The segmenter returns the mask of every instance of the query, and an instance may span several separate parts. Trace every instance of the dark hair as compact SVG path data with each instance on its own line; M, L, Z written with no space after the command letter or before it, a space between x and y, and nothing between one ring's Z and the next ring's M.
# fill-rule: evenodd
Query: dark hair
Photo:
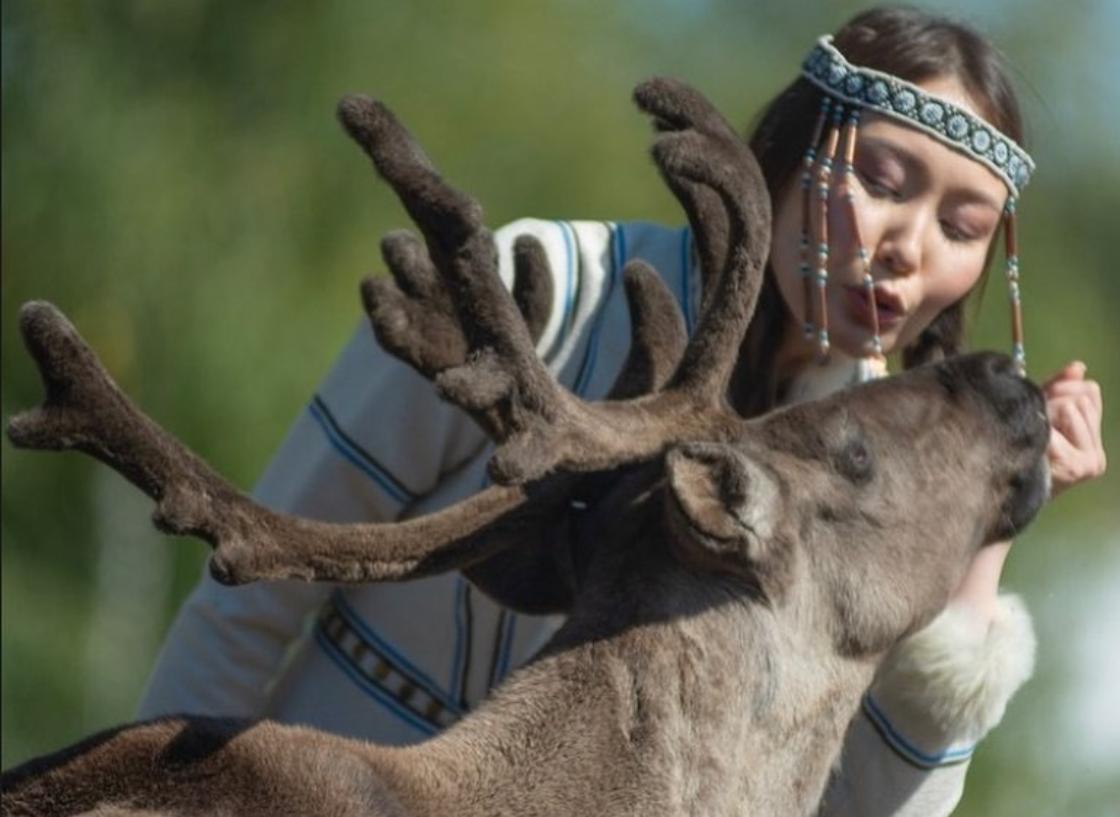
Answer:
M916 84L940 76L952 76L961 82L987 121L1022 145L1023 125L1018 102L1001 55L987 39L964 24L920 10L906 7L877 7L857 15L835 33L833 44L852 64L884 71ZM752 129L750 144L760 163L772 200L777 202L800 167L819 108L821 91L800 76L773 99L760 115ZM780 397L773 361L790 320L770 268L768 267L755 318L747 332L731 393L736 408L749 417L771 409ZM963 345L964 325L963 298L942 311L910 346L901 353L906 368L959 352Z

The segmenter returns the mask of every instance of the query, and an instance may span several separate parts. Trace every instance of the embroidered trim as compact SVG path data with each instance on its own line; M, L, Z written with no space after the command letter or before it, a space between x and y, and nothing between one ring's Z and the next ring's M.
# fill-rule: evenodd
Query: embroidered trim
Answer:
M917 128L987 166L1005 182L1014 198L1029 181L1035 168L1033 160L1015 141L971 112L892 75L872 69L852 65L832 44L831 34L822 37L803 63L802 76L835 98L878 112Z
M390 691L383 689L361 671L339 647L329 639L321 629L316 629L314 635L316 642L330 660L362 690L368 694L394 716L426 736L434 735L440 730L420 717L409 708L402 705Z
M328 654L356 683L405 720L432 734L445 728L458 720L464 710L457 705L424 674L362 624L337 592L330 597L316 624L315 638Z
M427 692L457 714L462 714L450 696L431 678L404 655L402 651L372 629L349 604L340 590L335 590L330 597L330 603L342 617L344 621L367 646L383 655L411 681L425 688Z

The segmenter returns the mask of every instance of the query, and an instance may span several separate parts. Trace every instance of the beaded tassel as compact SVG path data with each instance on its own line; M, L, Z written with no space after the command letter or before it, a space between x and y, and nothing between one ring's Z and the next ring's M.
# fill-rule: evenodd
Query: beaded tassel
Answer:
M843 120L843 107L838 104L833 108L832 121L818 166L817 177L818 203L817 216L817 268L816 272L817 306L817 338L820 362L827 362L830 346L828 332L827 293L829 249L828 216L828 203L833 160L839 143L840 127Z
M1012 356L1016 369L1021 376L1026 375L1026 364L1021 299L1019 280L1019 267L1017 245L1016 199L1009 197L1004 212L1004 223L1006 270L1011 308L1011 323L1013 347Z
M822 96L820 112L816 122L808 148L803 159L803 170L801 180L801 206L800 265L803 293L803 331L806 339L811 339L816 332L812 319L811 305L813 296L811 270L809 260L809 236L810 192L812 184L812 174L818 148L831 103L828 95Z
M853 238L863 273L862 284L870 310L872 322L871 357L876 364L881 363L883 359L883 351L877 306L874 294L874 281L871 273L870 256L860 232L854 201L854 184L855 180L854 157L860 113L858 108L852 108L849 113L842 139L843 149L843 175L838 189L839 197L844 203Z

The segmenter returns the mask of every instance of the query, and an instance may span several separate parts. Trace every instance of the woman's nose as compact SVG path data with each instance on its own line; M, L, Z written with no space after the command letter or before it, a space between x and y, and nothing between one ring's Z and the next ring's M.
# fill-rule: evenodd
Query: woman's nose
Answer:
M920 214L910 212L905 215L901 214L889 224L885 224L874 254L873 260L893 276L903 276L912 274L920 269L922 252L923 218Z

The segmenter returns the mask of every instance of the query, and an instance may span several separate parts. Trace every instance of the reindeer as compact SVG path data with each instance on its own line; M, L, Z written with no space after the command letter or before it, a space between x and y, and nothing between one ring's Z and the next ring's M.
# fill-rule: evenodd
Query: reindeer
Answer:
M25 305L20 324L46 388L44 404L11 420L8 434L18 447L81 450L111 465L155 500L154 524L170 533L198 536L212 545L211 571L227 584L292 577L316 581L391 581L460 568L503 602L567 612L567 621L541 653L464 720L418 747L385 747L276 723L176 717L114 729L3 775L3 814L472 815L810 815L859 701L887 648L938 613L978 548L1021 530L1041 505L1049 485L1043 457L1048 431L1041 394L999 354L958 357L751 420L740 418L727 399L729 381L759 290L770 234L769 202L759 168L742 140L699 94L676 82L655 79L638 87L634 97L658 128L652 156L694 228L707 293L696 334L688 341L671 296L653 270L635 260L625 270L634 346L610 400L589 404L558 387L535 354L532 341L547 273L539 244L518 242L513 296L497 276L496 252L476 202L446 184L392 114L377 101L351 96L340 103L339 118L404 204L424 239L391 233L382 248L393 277L363 282L363 299L382 345L432 379L444 397L471 412L494 440L493 487L442 512L396 524L337 525L286 516L253 503L132 404L61 313L44 302ZM599 497L575 523L572 498Z

